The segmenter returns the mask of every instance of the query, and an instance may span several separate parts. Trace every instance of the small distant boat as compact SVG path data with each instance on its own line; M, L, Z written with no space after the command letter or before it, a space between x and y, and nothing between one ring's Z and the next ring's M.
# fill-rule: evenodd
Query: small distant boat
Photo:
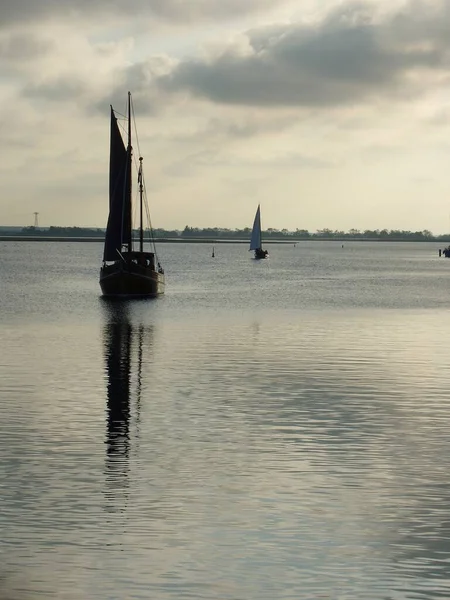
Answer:
M261 224L260 213L260 205L258 205L253 225L250 244L249 251L254 251L254 259L264 259L268 257L268 251L262 248Z
M139 212L140 216L138 249L134 249L132 235L132 173L133 151L131 137L132 109L131 93L129 91L128 98L127 133L128 137L126 147L122 137L115 112L111 105L110 163L109 184L109 215L105 238L103 262L100 272L100 286L104 296L115 297L149 297L164 293L165 283L164 271L158 260L150 225L149 226L149 239L150 251L144 251L144 234L143 213L144 197L143 160L140 156L137 180L139 195ZM145 200L146 214L149 215L147 204Z

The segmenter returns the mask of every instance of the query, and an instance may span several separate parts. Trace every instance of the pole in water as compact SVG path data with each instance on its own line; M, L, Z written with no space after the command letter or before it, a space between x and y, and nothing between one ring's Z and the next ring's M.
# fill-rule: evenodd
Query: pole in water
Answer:
M440 258L442 254L442 250L440 249L439 249L439 256Z
M215 255L214 248L213 246L212 252L212 256L214 259Z

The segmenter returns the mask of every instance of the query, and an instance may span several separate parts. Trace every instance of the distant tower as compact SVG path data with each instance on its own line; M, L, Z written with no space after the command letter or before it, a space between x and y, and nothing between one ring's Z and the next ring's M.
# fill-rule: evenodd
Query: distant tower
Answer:
M38 217L39 213L37 212L32 213L34 214L34 228L37 229L38 229Z

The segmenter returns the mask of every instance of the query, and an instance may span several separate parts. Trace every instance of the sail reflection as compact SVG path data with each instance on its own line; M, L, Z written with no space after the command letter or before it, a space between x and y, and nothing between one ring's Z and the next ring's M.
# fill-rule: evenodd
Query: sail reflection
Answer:
M139 433L139 429L142 383L142 369L144 340L147 332L151 340L152 330L142 324L134 325L131 318L129 305L124 302L111 302L105 301L104 305L106 317L103 334L106 380L106 461L105 465L106 477L106 494L114 509L123 509L128 495L130 457Z

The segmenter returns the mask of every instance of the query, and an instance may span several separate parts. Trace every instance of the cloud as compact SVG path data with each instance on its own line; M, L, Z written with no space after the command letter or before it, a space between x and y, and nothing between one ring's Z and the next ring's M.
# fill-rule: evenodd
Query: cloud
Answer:
M112 67L108 81L114 81L114 86L92 98L92 107L96 111L120 100L127 89L132 89L136 108L142 113L153 115L165 110L170 103L180 103L193 99L223 106L318 109L358 105L369 101L404 100L422 96L441 83L450 65L450 10L446 3L424 6L419 3L411 3L401 9L382 14L374 5L348 1L313 20L281 23L252 29L238 35L221 47L208 48L201 56L177 58L160 54L138 61L123 60ZM26 95L65 101L69 95L87 97L93 78L86 68L70 64L66 72L37 80L32 75L24 90ZM103 61L102 53L110 52L108 45L98 43L89 50L97 62ZM33 51L15 40L3 52L25 53ZM58 4L61 10L80 10L85 2L74 3L66 0ZM89 3L89 11L104 8L106 0L95 0ZM146 4L145 15L164 4L154 1ZM41 41L40 52L48 52L48 42ZM42 10L53 3L45 0ZM173 1L166 8L174 11ZM117 7L123 9L122 3L116 0ZM187 8L183 2L180 15ZM38 48L38 38L31 42ZM69 48L73 57L77 49ZM208 3L212 11L213 3Z
M268 226L282 227L291 222L310 229L326 227L344 229L348 226L428 229L439 231L443 206L449 193L444 171L447 162L450 32L450 5L436 3L396 5L343 2L337 8L325 9L323 0L316 0L316 12L303 11L289 22L286 11L251 14L245 21L232 18L240 13L238 2L178 2L82 0L0 2L0 127L3 137L1 222L25 223L36 209L47 224L88 224L104 226L107 216L109 103L123 114L128 90L132 92L148 187L155 201L151 211L156 224L182 227L196 214L196 225L214 224L233 227L248 224L242 206L263 202ZM431 181L427 194L437 206L409 213L404 206L423 201L423 191L411 179L419 175ZM251 11L257 4L251 0L245 7ZM204 20L217 18L217 23L205 25Z
M49 54L54 45L50 40L45 40L40 38L35 35L28 33L14 33L0 37L0 63L19 62L26 61L39 55Z
M82 82L72 77L56 77L53 81L40 84L36 84L25 86L22 93L26 96L32 98L44 98L48 101L60 102L64 102L80 96L87 91L86 85Z
M212 19L219 19L231 16L241 16L273 6L273 0L216 0L193 0L189 2L178 0L15 0L11 2L4 1L0 3L0 29L14 23L22 23L28 21L39 21L56 18L69 19L88 19L100 14L105 21L113 21L124 17L137 18L152 18L171 22L182 23Z
M371 4L347 3L333 10L316 22L289 23L250 30L245 34L246 44L239 35L235 43L209 57L185 59L177 63L170 72L153 78L152 85L165 94L185 94L219 104L277 107L283 106L326 107L360 103L370 98L400 97L404 98L424 94L425 83L433 84L433 77L441 76L449 69L450 33L450 10L445 3L427 10L420 4L411 4L396 13L380 15ZM142 87L142 83L135 79L136 87Z
M234 138L241 139L260 136L259 135L271 132L280 132L291 127L297 121L296 116L290 111L286 111L278 115L268 115L266 111L253 111L239 117L232 114L226 114L221 118L216 116L210 119L206 127L201 133L211 138L221 139L226 138Z
M62 111L69 113L94 105L98 98L105 98L105 89L113 90L117 81L117 73L130 64L129 55L133 48L133 40L125 36L113 41L92 41L71 25L51 23L44 26L35 28L30 25L23 26L21 32L14 28L10 31L0 32L0 108L5 104L27 102L31 111L39 110L44 116L47 112L47 102L50 112L59 103ZM108 112L109 102L103 104L103 112Z
M192 176L193 170L209 169L220 169L232 167L237 172L249 172L253 170L259 172L263 169L273 168L280 169L293 169L297 170L304 169L328 169L337 166L332 161L296 152L285 153L281 154L267 155L263 157L246 157L232 156L224 152L217 151L213 152L209 150L201 150L193 154L186 156L180 161L175 161L166 166L164 170L165 174L177 177L181 177Z

